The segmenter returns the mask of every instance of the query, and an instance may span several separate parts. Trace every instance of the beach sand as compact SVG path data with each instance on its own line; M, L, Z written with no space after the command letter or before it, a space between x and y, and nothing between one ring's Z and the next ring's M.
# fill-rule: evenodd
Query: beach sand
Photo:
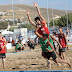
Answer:
M56 66L58 65L52 61L51 60L52 68L50 69L48 69L47 64L47 63L46 59L43 58L41 54L41 50L37 50L37 49L41 49L40 46L36 46L36 49L34 50L25 52L17 53L9 55L6 56L6 66L3 70L1 59L0 60L0 71L24 71L35 70L72 70L72 68L68 68L70 67L68 65L64 66L64 63L61 63L62 66L60 67ZM70 51L66 51L66 59L69 59L71 62L72 65L72 50L68 50ZM7 54L15 52L14 46L13 48L7 51L9 53ZM27 48L26 46L25 50L29 50L28 46Z

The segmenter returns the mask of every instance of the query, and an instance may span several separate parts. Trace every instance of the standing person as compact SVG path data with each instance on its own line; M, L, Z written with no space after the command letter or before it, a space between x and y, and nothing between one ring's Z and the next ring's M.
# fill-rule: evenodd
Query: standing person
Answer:
M22 41L22 35L20 33L19 40L20 41Z
M4 35L2 38L6 43L6 39Z
M53 39L54 50L55 50L58 55L60 54L58 53L57 48L55 44L56 41ZM55 32L53 32L53 36L56 36L58 34ZM62 48L62 47L63 46L59 47ZM57 44L57 46L58 46L58 45Z
M38 46L38 38L37 36L34 40L36 46L37 44Z
M29 38L28 37L28 42L27 43L29 47L30 51L32 49L35 49L34 42L34 41Z
M8 42L5 37L4 35L2 38L6 44L7 42L8 44ZM5 48L6 50L7 53L7 47Z
M69 36L69 31L67 27L66 32L66 36L70 37Z
M6 42L3 40L1 35L2 35L0 31L0 58L2 58L3 68L5 67L5 60L6 56L5 52L6 54L6 48L5 50L6 46L7 42Z
M35 31L35 34L39 37L40 41L40 46L41 44L42 51L47 59L49 60L53 60L56 64L57 62L57 65L61 66L60 65L58 62L67 63L71 68L71 66L70 62L66 60L62 60L61 58L61 60L57 59L57 57L54 51L53 43L51 43L48 39L48 34L43 34L43 36L42 36L38 33L38 29L39 29L38 27ZM52 58L51 59L51 57L52 57Z
M57 36L62 47L62 48L61 50L59 46L59 55L62 59L65 59L65 56L66 46L68 51L69 50L67 41L66 36L63 32L63 30L60 26L59 31L60 32ZM63 58L62 57L63 55Z
M9 42L12 43L12 36L9 36Z

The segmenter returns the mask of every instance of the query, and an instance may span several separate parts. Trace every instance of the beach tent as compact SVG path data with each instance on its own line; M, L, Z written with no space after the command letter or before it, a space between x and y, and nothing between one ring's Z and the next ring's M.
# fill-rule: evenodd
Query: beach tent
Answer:
M13 32L5 30L2 32L2 35L9 34L13 34Z

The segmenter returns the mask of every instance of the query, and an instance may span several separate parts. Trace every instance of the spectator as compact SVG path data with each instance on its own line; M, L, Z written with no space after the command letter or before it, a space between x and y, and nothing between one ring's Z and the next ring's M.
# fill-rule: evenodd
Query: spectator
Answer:
M20 41L22 41L22 37L20 33L19 40Z
M30 51L32 49L35 49L34 41L29 38L28 37L28 42L27 43L29 47Z
M12 36L9 36L9 42L12 43Z
M69 31L69 36L70 38L72 34L70 30Z
M35 45L38 45L38 37L37 37L33 40L35 41Z
M21 50L24 50L24 46L21 40L20 43Z
M66 36L70 37L69 36L69 31L67 27L66 32Z
M22 50L21 49L19 41L16 43L15 51L17 52Z
M25 45L26 44L26 40L22 38L22 44Z

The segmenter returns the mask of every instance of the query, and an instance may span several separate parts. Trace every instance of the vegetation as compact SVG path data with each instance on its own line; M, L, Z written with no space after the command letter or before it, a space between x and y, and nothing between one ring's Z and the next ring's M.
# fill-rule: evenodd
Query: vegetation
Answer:
M56 20L54 20L54 25L57 26L66 27L67 25L67 16L66 15L64 16L60 16L62 17ZM18 28L27 28L28 30L32 30L36 28L29 23L23 23L21 24L20 24ZM8 22L9 22L10 25L13 26L13 22L11 21L10 21L5 22L7 21L3 22L0 22L0 29L6 29L8 26ZM68 24L71 25L72 21L72 13L68 14ZM50 27L54 26L53 25L53 20L51 20L50 23ZM15 28L10 28L10 31L13 31L14 29ZM15 21L15 26L17 23L17 21Z
M54 20L54 24L55 26L59 26L63 27L67 26L67 16L66 15L64 16L60 16L62 17L57 20ZM71 25L72 21L72 13L68 14L68 24ZM53 26L53 20L51 20L50 23L50 27Z
M0 29L6 29L8 27L8 23L6 22L0 22Z
M32 30L36 28L32 25L30 24L22 24L18 27L21 28L27 28L27 30Z

